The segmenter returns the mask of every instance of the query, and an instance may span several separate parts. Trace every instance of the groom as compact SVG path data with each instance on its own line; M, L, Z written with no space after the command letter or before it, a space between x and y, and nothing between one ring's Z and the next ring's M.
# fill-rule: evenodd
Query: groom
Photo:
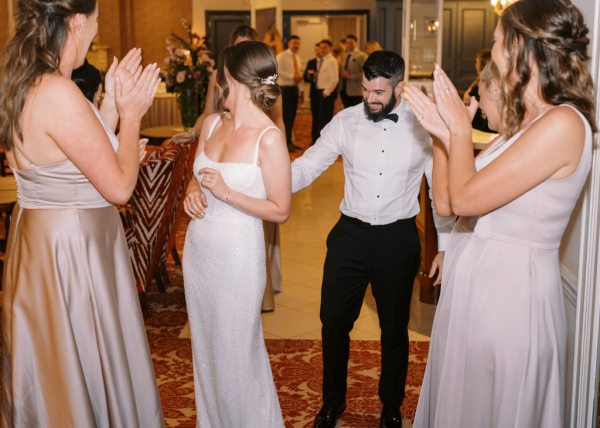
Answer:
M408 326L413 285L420 261L420 245L414 217L419 213L418 194L424 173L431 186L432 139L417 121L407 104L401 100L404 61L396 52L380 51L372 54L363 65L363 103L343 110L323 129L317 142L292 164L293 193L307 187L341 155L343 159L345 182L344 198L340 204L341 217L328 236L322 286L320 316L322 324L323 378L323 404L314 421L314 427L321 428L333 427L345 408L350 332L359 314L367 286L371 284L377 306L381 333L382 365L379 386L379 396L383 404L379 427L402 427L400 407L404 399L409 347ZM434 216L441 251L453 225L453 219ZM442 254L437 255L433 265L440 267Z

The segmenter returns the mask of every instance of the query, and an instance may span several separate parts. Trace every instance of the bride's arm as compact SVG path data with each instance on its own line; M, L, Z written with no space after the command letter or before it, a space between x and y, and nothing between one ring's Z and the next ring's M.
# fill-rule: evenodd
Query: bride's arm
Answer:
M291 201L291 173L289 156L280 131L274 129L266 132L260 143L260 162L264 184L267 194L267 200L248 196L229 188L217 170L209 168L204 168L199 172L203 174L201 185L209 189L219 199L248 214L264 220L280 223L285 222L289 216Z

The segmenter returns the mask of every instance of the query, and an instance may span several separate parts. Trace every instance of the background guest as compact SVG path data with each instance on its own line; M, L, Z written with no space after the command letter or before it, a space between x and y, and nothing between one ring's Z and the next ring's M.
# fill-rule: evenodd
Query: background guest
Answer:
M84 64L76 69L72 73L71 78L84 94L84 96L98 108L100 107L100 101L102 94L102 73L85 59Z
M345 108L358 104L362 102L362 80L363 72L362 68L366 60L367 56L364 52L360 51L357 47L357 37L352 34L348 34L345 39L346 53L343 62L340 85L340 94L342 102Z
M320 43L315 43L315 57L308 61L303 76L303 81L310 84L309 96L312 120L311 135L311 144L314 144L318 138L320 129L319 130L318 109L319 93L316 85L318 74L322 61Z
M265 32L262 42L268 45L274 50L275 54L280 54L283 50L283 39L278 29L275 21L273 21ZM257 41L257 38L253 39Z
M298 54L301 44L301 39L296 35L291 35L287 43L287 49L277 55L278 73L278 83L282 91L282 99L283 119L285 127L287 149L291 152L302 148L293 144L293 127L297 111L299 96L299 84L302 80L301 67L301 61Z
M465 92L463 98L464 103L468 105L473 97L478 101L480 100L479 90L478 92L479 84L479 80L481 71L491 59L491 49L482 49L477 52L475 66L477 74L476 78ZM486 132L495 132L489 128L485 114L478 108L473 118L472 125L473 128Z
M370 40L365 43L365 45L364 50L367 55L367 56L374 52L383 50L379 42L375 40Z
M339 80L339 63L333 56L331 52L332 48L332 41L325 39L320 42L321 57L322 62L318 72L316 88L319 94L318 99L318 126L319 132L328 124L333 116L335 101L337 97L337 88Z

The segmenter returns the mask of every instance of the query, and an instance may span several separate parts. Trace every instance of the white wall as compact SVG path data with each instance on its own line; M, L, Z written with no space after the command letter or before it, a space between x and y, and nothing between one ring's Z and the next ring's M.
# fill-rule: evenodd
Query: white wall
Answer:
M596 426L594 414L598 399L597 387L598 367L598 339L600 335L600 295L597 289L600 273L598 269L598 248L600 241L600 155L595 148L591 172L586 188L574 212L562 243L560 255L562 275L568 326L568 346L566 404L567 408L565 422L568 427L586 428ZM600 83L600 4L595 0L571 0L581 11L590 32L588 36L592 42L588 52L591 57L589 67L596 86ZM596 105L600 106L600 95L596 89L595 93ZM597 110L595 122L599 123L600 117Z

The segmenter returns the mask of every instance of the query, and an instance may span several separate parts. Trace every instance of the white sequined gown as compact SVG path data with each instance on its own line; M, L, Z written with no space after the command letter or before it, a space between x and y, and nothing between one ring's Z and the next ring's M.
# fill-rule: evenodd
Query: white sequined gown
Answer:
M194 367L194 381L197 416L197 426L204 428L277 428L284 425L262 332L260 308L266 282L264 233L262 220L246 214L215 198L210 191L205 191L209 205L204 218L191 221L187 230L183 258L183 268L186 302L191 331ZM203 167L218 169L229 187L244 194L258 198L267 198L260 168L257 164L259 143L264 131L257 141L252 163L214 163L202 151L194 162L195 175ZM210 129L209 138L220 120L218 117Z

